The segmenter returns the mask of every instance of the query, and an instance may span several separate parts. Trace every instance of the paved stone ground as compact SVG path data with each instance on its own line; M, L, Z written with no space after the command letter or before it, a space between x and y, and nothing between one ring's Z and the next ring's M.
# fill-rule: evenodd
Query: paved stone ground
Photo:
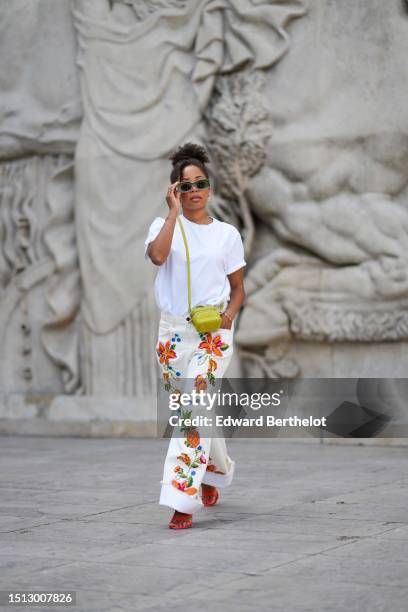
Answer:
M168 440L1 437L0 442L0 519L0 589L76 590L77 598L76 612L112 612L141 610L250 611L309 611L408 612L408 480L406 448L322 445L270 440L228 440L229 454L238 462L234 485L223 492L219 505L196 514L194 528L178 532L167 529L171 510L158 505L159 481ZM55 611L61 607L6 607L0 609Z

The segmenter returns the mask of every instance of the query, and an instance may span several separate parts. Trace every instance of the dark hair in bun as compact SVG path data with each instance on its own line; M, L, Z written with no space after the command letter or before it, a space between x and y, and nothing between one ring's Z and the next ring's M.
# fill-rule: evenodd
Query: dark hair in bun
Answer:
M200 168L208 179L210 176L209 171L206 166L206 165L210 160L204 147L200 145L188 142L181 146L174 152L169 157L173 164L173 168L170 175L170 182L173 183L176 181L181 179L183 168L189 165L194 165Z

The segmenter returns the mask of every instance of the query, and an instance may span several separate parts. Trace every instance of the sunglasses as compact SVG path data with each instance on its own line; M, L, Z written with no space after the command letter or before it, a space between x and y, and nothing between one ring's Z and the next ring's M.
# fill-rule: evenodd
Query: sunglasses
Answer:
M197 190L202 190L206 189L210 187L210 179L206 178L207 179L201 179L194 182L181 181L178 185L177 184L176 190L180 192L185 193L192 191L192 187L195 186Z

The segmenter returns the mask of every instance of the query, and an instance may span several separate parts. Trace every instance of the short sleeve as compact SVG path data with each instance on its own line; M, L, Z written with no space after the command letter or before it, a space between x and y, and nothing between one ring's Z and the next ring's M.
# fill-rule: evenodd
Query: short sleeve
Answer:
M244 249L242 239L240 234L236 228L232 226L233 230L229 239L227 243L227 248L225 258L225 270L227 275L232 273L245 266L246 262L244 258Z
M145 260L150 259L148 253L147 255L147 250L149 243L153 241L157 236L161 229L165 221L165 219L161 217L156 217L151 224L148 231L146 239L144 245L144 256Z

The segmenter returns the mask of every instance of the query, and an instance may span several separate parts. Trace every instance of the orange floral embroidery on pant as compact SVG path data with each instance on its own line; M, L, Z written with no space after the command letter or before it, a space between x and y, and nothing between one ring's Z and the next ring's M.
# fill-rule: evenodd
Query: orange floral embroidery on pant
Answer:
M211 457L209 457L209 461L207 466L206 471L212 472L213 473L224 474L226 473L220 470L216 468L218 467L212 462L212 461Z
M184 443L187 448L194 449L191 453L184 452L177 456L177 460L181 463L174 468L174 472L175 476L172 480L172 485L181 491L193 496L198 493L198 489L193 486L196 473L196 469L207 462L204 452L200 443L200 438L198 430L193 426L184 424L184 419L191 419L192 411L184 410L181 415L181 419L183 423L180 429L185 435Z
M216 371L215 370L218 366L217 362L214 360L210 358L209 360L209 364L208 368L210 372Z
M205 333L200 333L201 341L199 344L197 349L198 353L198 358L197 362L199 366L206 361L208 362L207 372L205 376L210 384L215 385L215 377L214 373L218 366L217 361L212 356L222 357L223 351L227 350L230 346L221 339L221 335L217 334L213 336L211 332L207 332ZM207 387L203 375L196 375L195 385L198 390L203 389Z
M226 351L229 345L223 342L220 335L218 334L213 337L211 332L206 332L204 335L205 339L199 344L199 348L205 349L207 353L211 354L215 354L217 356L222 357L222 351Z
M174 359L177 356L174 350L175 344L171 344L169 339L165 344L160 341L158 346L157 351L159 358L160 364L168 365L170 359Z
M176 342L180 342L181 338L179 334L175 333L171 340L167 340L164 344L161 340L157 346L156 350L159 362L162 368L164 383L164 387L166 391L171 391L181 393L179 389L171 384L170 379L176 379L181 376L181 372L180 372L170 364L170 360L177 358L176 347Z
M189 456L187 453L183 453L176 458L181 461L187 465L190 465L191 463L191 461Z
M201 390L205 390L207 387L207 383L204 378L203 375L199 374L195 377L194 387L195 385L196 390L200 391Z

